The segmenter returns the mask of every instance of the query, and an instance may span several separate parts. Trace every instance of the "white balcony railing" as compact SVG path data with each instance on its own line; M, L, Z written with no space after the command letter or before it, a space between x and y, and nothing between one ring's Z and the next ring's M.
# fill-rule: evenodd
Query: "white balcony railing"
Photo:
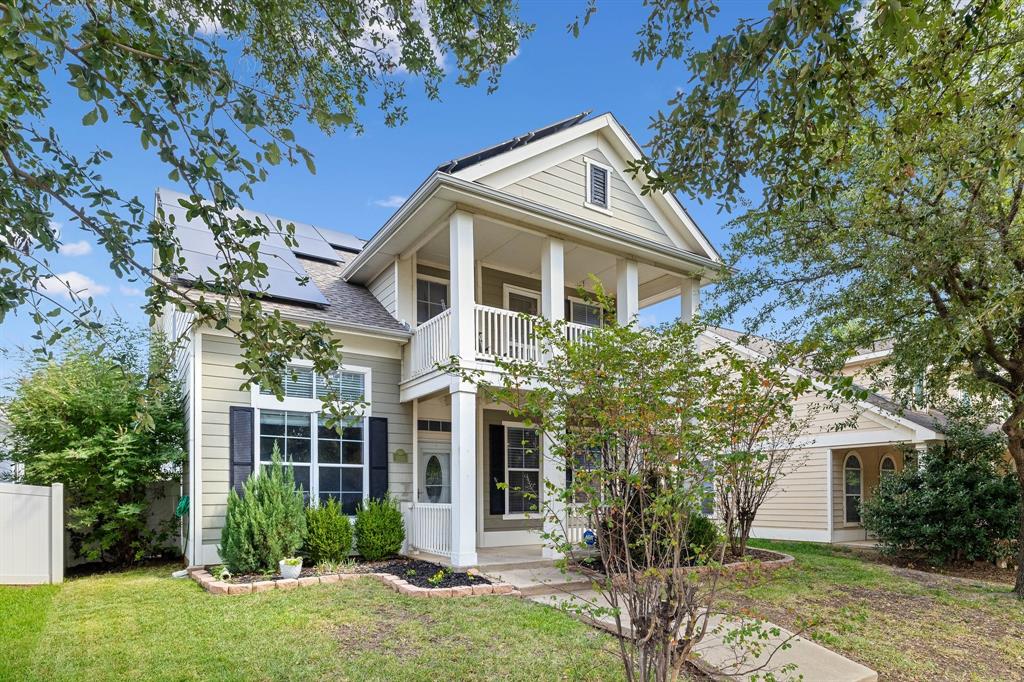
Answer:
M411 351L411 376L415 377L434 369L438 363L444 363L449 359L451 310L449 309L430 319L417 327L414 333Z
M475 360L492 361L497 358L526 361L540 360L540 348L535 332L535 317L504 309L475 304L473 313L475 337ZM412 340L410 378L414 378L435 369L439 363L446 363L450 357L450 335L451 315L450 308L417 327ZM586 325L571 322L566 324L567 338L572 342L580 342L594 329Z
M480 305L475 305L474 314L476 337L476 357L483 360L498 358L527 361L536 361L539 357L539 347L534 330L534 317L503 309Z

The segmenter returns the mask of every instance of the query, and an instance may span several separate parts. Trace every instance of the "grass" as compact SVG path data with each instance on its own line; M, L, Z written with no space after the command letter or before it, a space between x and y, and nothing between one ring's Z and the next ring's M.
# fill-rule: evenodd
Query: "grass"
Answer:
M882 680L995 680L1024 679L1024 605L1010 594L1009 586L957 580L937 575L927 575L875 563L827 545L757 541L750 544L789 553L797 560L790 566L768 573L739 578L726 586L723 601L733 608L738 608L796 631L807 627L806 635L820 643L878 671Z
M287 591L223 597L208 595L191 581L171 579L169 566L78 578L56 587L0 588L0 680L213 680L332 679L346 680L541 679L619 679L619 669L611 639L558 611L523 600L497 596L428 601L400 596L371 579Z

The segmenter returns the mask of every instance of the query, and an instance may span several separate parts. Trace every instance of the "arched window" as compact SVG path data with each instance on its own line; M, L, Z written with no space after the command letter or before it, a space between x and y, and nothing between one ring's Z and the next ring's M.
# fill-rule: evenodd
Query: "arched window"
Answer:
M881 460L880 465L880 481L896 473L896 464L894 458L889 455L884 455Z
M860 515L860 508L863 492L863 473L860 458L856 453L850 453L846 458L844 464L844 502L845 522L851 524L859 524L861 520Z

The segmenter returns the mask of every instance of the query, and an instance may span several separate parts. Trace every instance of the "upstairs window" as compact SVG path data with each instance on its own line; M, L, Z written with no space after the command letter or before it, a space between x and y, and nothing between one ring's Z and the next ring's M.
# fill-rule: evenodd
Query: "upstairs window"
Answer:
M306 366L290 365L282 374L281 380L285 398L294 398L321 399L334 392L342 401L355 402L363 400L365 396L365 374L359 372L339 371L330 376L326 376L315 373L311 367ZM260 394L271 395L270 389L261 387Z
M417 283L417 324L422 324L446 310L448 306L448 284L442 281L430 279L418 278Z
M586 202L588 206L606 211L610 209L610 187L611 177L609 168L588 159L586 163Z
M575 299L570 299L569 304L569 321L575 323L593 327L602 327L603 318L601 306L591 304Z

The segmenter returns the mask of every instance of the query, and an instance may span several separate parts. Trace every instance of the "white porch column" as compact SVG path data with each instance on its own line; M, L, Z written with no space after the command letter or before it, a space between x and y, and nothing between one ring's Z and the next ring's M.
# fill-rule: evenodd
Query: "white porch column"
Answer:
M462 361L475 359L474 324L474 269L474 234L473 215L457 209L451 216L449 224L450 242L450 294L451 320L450 353L459 357Z
M452 440L451 453L451 564L460 568L472 567L478 563L476 548L476 393L475 387L454 379L451 392Z
M700 280L696 278L685 278L682 282L680 289L681 301L680 318L685 322L690 322L699 311L700 305Z
M542 255L542 298L541 313L545 318L555 321L565 319L565 310L564 241L557 239L547 238L544 243ZM566 485L565 471L553 457L550 439L542 435L541 449L542 459L542 471L545 483L540 494L540 501L544 531L550 533L556 531L560 526L564 527L565 515L564 505L559 501L549 499L547 495L548 483L559 489L564 489ZM553 546L544 545L543 556L547 558L557 558L561 556Z
M555 321L564 319L565 312L564 242L560 239L546 238L543 245L541 268L542 272L541 301L541 315L547 319Z
M635 320L639 313L638 266L636 261L619 258L616 262L617 276L616 300L617 320L620 326L624 326Z
M415 254L397 258L395 263L396 297L396 310L399 321L406 323L414 329L417 324L415 299L416 301Z

